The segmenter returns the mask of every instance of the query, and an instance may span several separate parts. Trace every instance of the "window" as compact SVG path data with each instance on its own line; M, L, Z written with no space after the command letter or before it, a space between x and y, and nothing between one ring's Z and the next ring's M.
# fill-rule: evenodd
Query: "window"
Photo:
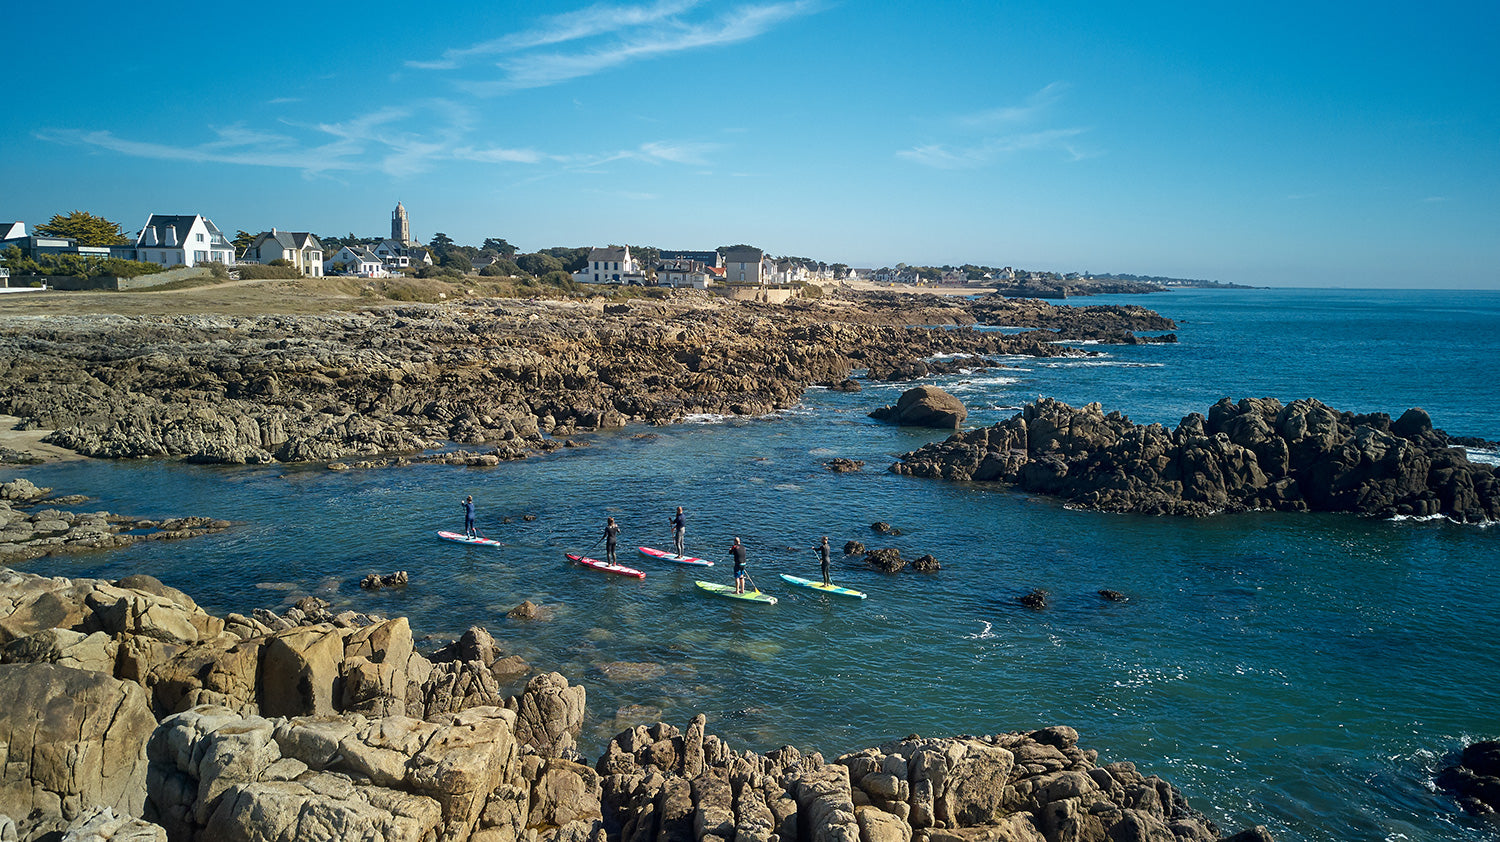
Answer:
M196 240L199 242L205 242L205 235L201 232L196 234Z
M207 262L207 251L194 251L194 263L203 262Z

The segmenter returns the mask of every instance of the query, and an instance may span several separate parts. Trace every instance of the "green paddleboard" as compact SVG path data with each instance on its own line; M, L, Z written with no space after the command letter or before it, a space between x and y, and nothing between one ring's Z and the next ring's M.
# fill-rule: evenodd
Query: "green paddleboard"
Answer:
M862 599L868 597L865 593L855 590L835 585L826 585L819 581L792 576L785 574L780 574L780 578L791 584L824 593L840 596Z
M774 605L778 602L776 598L762 593L757 590L743 593L736 593L733 586L714 583L699 580L695 582L697 587L709 593L727 598Z

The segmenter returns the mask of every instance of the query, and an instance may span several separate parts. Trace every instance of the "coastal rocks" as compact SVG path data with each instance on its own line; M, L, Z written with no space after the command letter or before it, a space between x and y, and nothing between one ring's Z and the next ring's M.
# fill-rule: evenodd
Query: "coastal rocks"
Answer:
M483 827L487 804L497 789L524 785L514 733L515 713L499 708L478 708L430 722L396 716L373 720L356 715L271 720L242 716L222 708L203 706L166 719L150 741L149 811L176 840L332 839L399 840L431 838L467 840Z
M1027 491L1058 496L1076 505L1098 510L1193 516L1256 509L1343 511L1387 517L1442 515L1461 522L1480 522L1500 518L1500 483L1492 466L1473 463L1418 409L1391 423L1389 416L1344 414L1311 399L1283 405L1272 399L1221 400L1205 415L1189 414L1173 432L1158 424L1139 426L1116 411L1106 415L1097 403L1077 408L1044 397L1009 420L906 453L890 470L899 474L958 480L1007 482Z
M911 568L917 572L926 573L933 573L940 572L942 568L941 564L935 557L930 554L924 554L911 562Z
M51 489L38 488L24 478L0 486L0 490L8 489L9 499L0 499L0 564L53 555L60 555L118 548L143 540L160 540L196 537L227 529L232 525L225 521L203 518L190 518L156 521L135 518L103 512L79 513L50 508L28 513L16 508L34 505L44 500L51 505L72 505L67 501L84 502L87 498L73 496L47 499Z
M46 663L0 664L0 744L4 744L6 761L0 768L0 814L19 818L24 830L43 822L52 828L65 827L89 806L105 805L128 815L140 815L144 804L146 773L145 745L156 724L141 686L100 673Z
M788 746L764 755L734 751L720 738L707 732L701 715L684 732L664 723L625 730L613 739L595 766L602 779L605 824L627 842L666 839L753 839L874 840L1071 840L1075 842L1138 839L1210 842L1221 838L1216 826L1188 806L1179 791L1160 779L1139 774L1131 763L1097 764L1097 753L1077 748L1077 733L1067 726L978 738L928 739L916 737L844 755L831 764ZM1235 839L1267 839L1261 828Z
M1480 741L1465 747L1457 764L1444 769L1437 775L1436 782L1438 786L1453 793L1465 810L1477 815L1492 815L1500 813L1500 741Z
M865 552L865 546L861 543L854 540L848 540L843 547L843 552L845 556L859 554Z
M896 405L876 409L870 413L870 417L880 420L889 421L905 426L919 426L943 429L957 429L967 417L967 411L962 402L949 393L935 386L921 386L903 392Z
M1033 589L1027 593L1016 598L1016 601L1025 607L1034 610L1041 610L1046 608L1047 604L1047 591L1040 589Z
M864 560L867 565L874 569L884 573L893 574L899 572L907 565L897 548L876 549L867 553Z
M856 460L844 458L836 458L824 463L824 467L831 472L840 473L856 472L861 470L866 463L861 460Z
M370 574L360 581L360 587L364 589L375 590L387 587L398 587L407 585L409 581L409 574L405 571L398 571L388 574Z

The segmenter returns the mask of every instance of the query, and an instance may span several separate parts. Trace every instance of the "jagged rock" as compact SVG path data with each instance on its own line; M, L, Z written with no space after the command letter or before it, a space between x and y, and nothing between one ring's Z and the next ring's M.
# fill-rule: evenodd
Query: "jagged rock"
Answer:
M530 680L518 700L516 734L521 743L531 747L544 757L557 757L576 745L575 740L581 731L585 708L586 693L581 685L570 686L566 678L555 672L536 676Z
M1455 794L1460 804L1469 812L1480 815L1500 813L1500 741L1480 741L1464 747L1458 763L1442 770L1436 778L1438 786Z
M892 535L899 535L900 531L886 522L882 521L878 521L871 524L871 530L879 534Z
M524 601L511 609L506 616L510 619L526 621L532 621L541 619L542 615L541 609L536 605L528 600L522 600Z
M853 555L865 552L865 548L863 544L857 541L848 540L843 548L844 555Z
M373 590L385 587L395 587L408 585L410 575L405 571L398 571L388 574L369 574L360 581L360 588Z
M861 470L866 463L861 460L856 460L844 458L835 458L824 463L824 467L829 471L837 473L856 472Z
M1410 411L1393 424L1387 416L1340 413L1314 400L1298 400L1284 407L1273 399L1220 400L1205 417L1193 412L1173 432L1158 424L1138 426L1116 411L1106 415L1097 403L1077 409L1046 397L1025 406L1020 414L990 427L962 433L903 455L890 469L899 474L959 480L1007 482L1031 492L1060 496L1075 505L1109 511L1196 516L1253 509L1344 511L1382 516L1442 514L1464 523L1500 519L1500 483L1492 466L1471 463L1452 439L1434 428L1421 410Z
M892 548L871 550L866 554L865 561L870 567L885 573L897 573L907 564L902 558L898 549Z
M1109 589L1103 589L1098 592L1100 597L1106 601L1117 602L1125 602L1129 600L1123 593Z
M261 659L260 708L266 716L293 716L334 713L336 704L335 685L340 676L340 666L344 657L344 639L337 628L327 623L314 626L301 626L277 633L268 639Z
M914 560L911 564L913 570L924 573L933 573L938 572L942 569L941 565L935 557L929 554L926 554Z
M1042 589L1038 588L1032 590L1025 594L1016 598L1016 601L1022 605L1033 610L1041 610L1047 607L1047 592Z
M893 422L905 426L918 426L945 429L957 429L967 417L967 411L961 401L941 388L930 386L922 386L908 390L902 394L895 405L873 410L869 417Z
M21 817L27 825L42 821L73 821L87 806L102 805L129 815L140 815L145 802L146 742L156 725L141 686L97 672L79 670L48 663L0 664L0 744L4 744L6 761L0 768L0 814Z

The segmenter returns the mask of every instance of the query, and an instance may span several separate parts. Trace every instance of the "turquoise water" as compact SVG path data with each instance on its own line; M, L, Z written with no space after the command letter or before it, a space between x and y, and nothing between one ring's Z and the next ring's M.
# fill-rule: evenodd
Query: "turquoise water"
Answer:
M876 386L854 395L812 389L801 406L780 415L594 435L591 446L485 470L434 466L340 474L316 468L217 468L164 463L81 462L24 469L34 482L99 498L87 506L146 516L203 514L242 522L224 535L75 558L35 560L29 570L69 576L148 572L187 590L215 612L279 606L312 592L347 608L407 616L435 645L477 622L540 669L556 669L587 685L591 718L583 747L591 756L623 725L662 718L680 724L700 710L735 746L766 750L790 743L830 755L910 734L984 733L1070 723L1105 760L1129 760L1172 781L1225 829L1265 822L1281 840L1496 838L1495 828L1465 816L1427 784L1440 759L1469 739L1500 737L1500 645L1490 630L1499 611L1500 531L1439 521L1383 521L1331 515L1253 514L1189 521L1081 512L1000 489L898 477L883 471L896 455L942 435L873 424L864 413L895 399L902 386ZM1121 410L1137 421L1170 423L1225 396L1317 397L1336 408L1394 414L1419 404L1450 432L1500 439L1500 410L1489 382L1500 356L1500 294L1375 291L1174 292L1144 301L1180 323L1178 346L1098 347L1100 358L1011 362L1017 367L937 379L968 402L974 425L996 421L1039 394ZM676 504L687 508L689 552L721 561L735 535L749 546L751 576L782 600L776 607L737 604L697 593L693 578L728 581L727 564L706 572L633 557L648 578L631 581L568 565L562 552L589 548L610 514L623 524L622 547L670 545L669 515ZM938 557L942 573L885 576L836 558L834 580L871 594L861 603L784 587L777 572L817 576L812 547L820 535ZM459 500L474 493L482 530L507 544L499 551L438 542L431 531L461 526ZM413 583L402 591L361 592L361 575L409 569ZM553 608L549 621L522 625L503 617L522 598ZM865 472L835 475L820 466L835 455L867 461ZM1050 591L1050 607L1033 613L1013 601L1036 586ZM870 532L877 519L903 530L891 539ZM1101 587L1129 595L1123 605L1099 599Z

